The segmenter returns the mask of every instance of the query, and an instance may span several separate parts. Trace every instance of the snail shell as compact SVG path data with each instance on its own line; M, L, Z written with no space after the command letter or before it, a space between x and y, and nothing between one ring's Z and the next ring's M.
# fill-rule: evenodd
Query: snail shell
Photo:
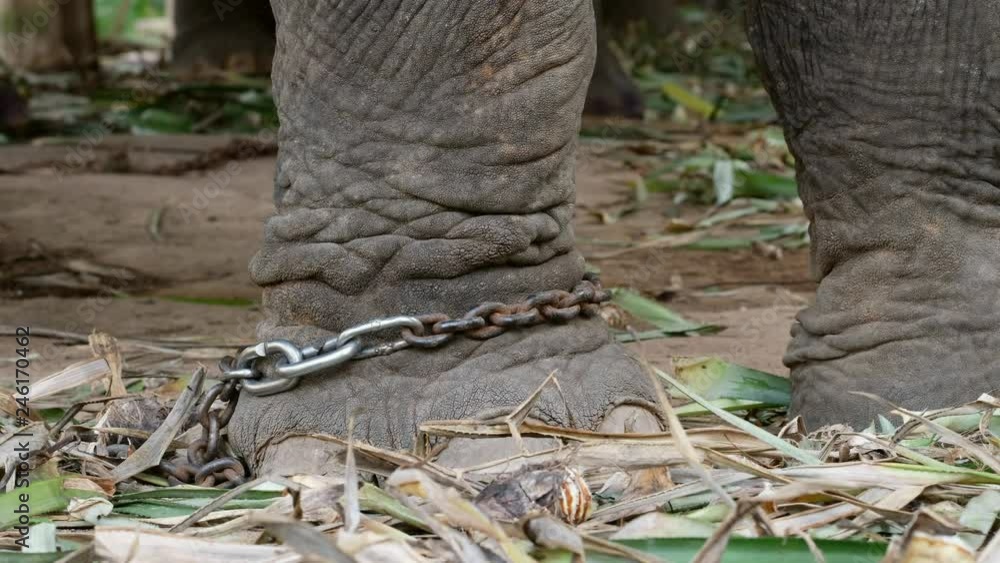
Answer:
M566 468L566 475L560 486L558 504L562 519L572 525L577 525L585 521L590 515L593 509L593 501L591 491L579 471L571 468Z

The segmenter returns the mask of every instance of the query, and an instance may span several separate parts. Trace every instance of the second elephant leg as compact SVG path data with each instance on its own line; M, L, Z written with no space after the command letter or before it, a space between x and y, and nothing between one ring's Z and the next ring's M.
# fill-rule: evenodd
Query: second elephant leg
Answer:
M224 70L252 74L265 74L270 72L274 48L275 23L268 0L244 0L237 2L198 0L172 0L172 14L176 32L172 47L172 66L184 72L199 72L203 70Z
M1000 41L1000 4L962 0L913 0L838 2L823 0L751 0L748 9L749 35L796 161L800 193L810 220L813 268L820 281L815 303L799 314L786 360L793 373L793 408L811 427L847 421L863 429L884 407L851 391L871 393L911 409L957 406L1000 387L1000 168L996 163L1000 148Z

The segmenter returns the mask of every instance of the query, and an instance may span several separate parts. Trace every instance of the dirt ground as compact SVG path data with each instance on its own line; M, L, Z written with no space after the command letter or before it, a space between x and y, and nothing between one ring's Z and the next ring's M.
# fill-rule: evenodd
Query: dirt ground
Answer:
M196 156L231 143L229 137L218 137L109 138L101 141L97 159L74 159L90 147L70 145L0 148L0 185L0 325L88 333L95 328L120 338L204 337L222 343L248 342L259 314L253 303L259 291L248 279L247 264L260 242L262 220L272 211L270 198L274 161L273 154L242 161L220 161L210 169L175 175L133 173ZM812 297L807 250L785 251L780 261L747 250L705 251L634 245L635 241L663 232L668 214L697 215L706 210L673 206L670 194L652 193L637 211L606 225L598 214L629 205L636 175L625 163L626 144L584 141L580 149L576 232L589 263L600 269L605 286L632 287L657 298L689 319L727 327L715 335L648 340L643 348L655 364L664 365L672 355L715 355L772 373L787 373L780 361L795 312ZM47 374L92 355L85 345L50 346L32 365L37 376ZM198 358L185 358L169 367L180 374L193 367ZM6 352L0 347L0 364L13 358L13 343ZM64 173L55 173L51 165L56 163Z

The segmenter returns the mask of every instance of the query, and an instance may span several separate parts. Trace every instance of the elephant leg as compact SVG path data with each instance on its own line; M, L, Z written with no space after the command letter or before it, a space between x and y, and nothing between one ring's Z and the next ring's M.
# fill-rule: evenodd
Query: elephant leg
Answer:
M274 46L274 19L267 0L246 0L238 2L195 0L174 0L173 17L176 33L172 48L172 65L179 70L194 73L207 69L220 69L250 74L265 74L270 72Z
M602 26L598 24L596 60L593 75L588 88L584 112L591 115L619 116L642 119L644 111L644 106L641 93L637 85L623 68L617 57L611 50L607 34Z
M27 103L20 95L15 84L4 79L0 79L0 133L6 133L14 134L22 132L27 126L30 118Z
M785 362L792 370L794 411L803 416L808 426L845 422L864 428L884 407L851 391L870 393L912 409L959 405L1000 387L1000 175L997 162L1000 121L1000 41L1000 3L965 0L914 0L835 2L824 0L750 0L747 13L750 36L765 83L780 116L796 162L800 193L810 222L812 267L820 282L815 302L799 314Z
M624 2L607 2L600 14L599 22L614 29L623 29L631 23L638 21L645 22L649 30L660 36L666 36L675 30L678 17L676 0L629 0ZM708 7L709 0L704 0L704 4Z
M656 34L666 35L675 23L675 5L669 0L633 0L624 3L606 4L601 0L592 0L597 20L597 50L595 67L586 98L584 113L594 115L621 116L640 119L644 113L642 95L637 85L623 68L610 46L609 28L622 28L631 21L644 20Z
M312 345L359 323L388 316L439 313L456 317L485 302L515 302L541 290L574 288L584 274L583 258L575 249L572 228L576 139L588 81L594 64L595 28L590 0L436 1L274 0L278 36L272 83L281 123L274 195L276 214L266 222L262 247L251 263L251 277L263 288L264 317L258 336ZM393 449L411 447L421 420L481 417L509 413L555 371L562 393L546 388L530 416L549 423L596 429L616 406L650 404L652 387L635 360L613 341L600 318L580 319L513 330L487 340L458 338L435 350L407 349L385 356L351 362L304 378L294 390L265 397L242 395L229 427L232 441L257 468L267 456L268 444L291 432L346 433L351 419L355 438Z

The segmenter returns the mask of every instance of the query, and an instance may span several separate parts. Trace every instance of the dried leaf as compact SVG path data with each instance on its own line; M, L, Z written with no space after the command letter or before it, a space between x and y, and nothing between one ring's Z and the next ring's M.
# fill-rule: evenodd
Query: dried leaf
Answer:
M660 512L654 512L640 516L629 522L619 530L609 537L614 540L631 539L670 538L708 538L714 533L716 526L684 517Z
M114 338L107 334L99 332L95 332L90 337L90 345L95 355L104 359L108 363L110 374L110 382L108 388L108 397L120 397L126 395L127 391L123 382L122 375L124 367L124 361L118 343Z
M93 383L100 380L109 374L111 369L104 357L99 359L76 363L54 374L48 376L33 384L28 395L29 401L35 401L81 385Z
M908 537L908 541L901 546L899 556L886 556L885 563L934 563L938 562L957 563L976 563L976 553L957 537L934 535L921 532L916 532Z
M713 184L715 192L717 206L722 206L728 203L732 200L734 192L734 171L733 160L717 160L713 166Z
M154 432L147 441L112 472L112 476L116 482L122 481L159 464L163 455L167 450L174 437L186 421L190 411L201 396L203 382L205 375L205 367L200 367L196 371L185 389L178 398L173 408L161 427Z
M104 498L98 497L83 499L71 499L67 511L68 515L72 518L82 520L92 524L97 524L99 520L109 515L113 511L114 506L111 502Z
M959 519L959 524L977 531L979 533L964 533L959 536L972 548L977 550L984 542L987 534L992 528L1000 512L1000 492L993 490L987 490L974 498L967 504Z
M299 521L273 515L265 515L257 512L249 518L250 523L263 526L266 531L272 536L301 555L335 563L354 563L354 560L339 549L322 534L313 527Z
M875 395L855 391L854 394L867 397L881 404L889 406L895 411L906 417L918 420L940 435L941 440L960 447L974 456L997 473L1000 473L1000 459L984 448L972 442L963 436L937 423L918 413L904 409Z
M303 561L303 557L285 546L251 545L215 542L186 536L180 536L151 530L119 527L95 527L94 536L95 553L101 560L113 563L121 563L141 561L161 561L168 553L171 563L228 563L232 561L270 563L299 563Z
M546 515L539 515L532 518L527 519L523 526L525 533L538 547L552 549L564 549L575 554L584 556L584 543L579 533L566 525Z

